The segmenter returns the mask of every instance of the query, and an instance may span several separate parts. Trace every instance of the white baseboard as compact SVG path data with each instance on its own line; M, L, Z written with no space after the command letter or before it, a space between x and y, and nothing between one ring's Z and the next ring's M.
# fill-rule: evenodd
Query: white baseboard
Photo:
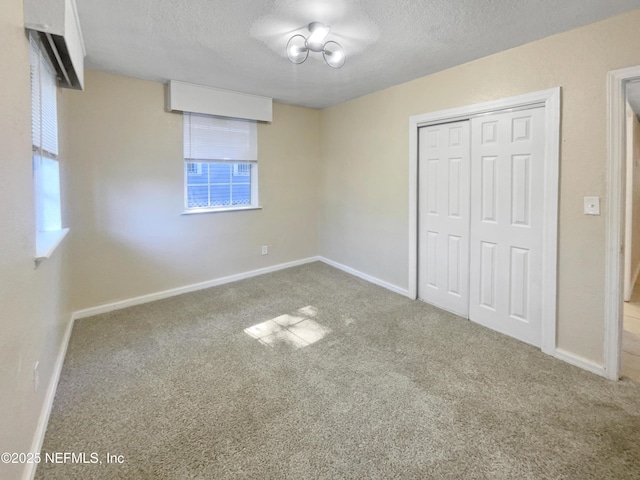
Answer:
M66 328L55 362L51 378L47 389L34 436L30 452L36 453L41 451L57 388L70 339L74 323L73 315ZM23 472L22 480L31 480L34 478L38 464L34 463L27 463Z
M73 319L79 319L122 309L186 293L188 293L221 285L292 267L310 263L321 259L318 257L311 257L294 261L254 270L198 283L175 288L141 296L88 308L74 312Z
M583 369L600 376L605 377L607 376L605 367L592 361L562 349L556 348L553 356L572 365Z
M241 280L272 272L317 261L321 261L331 266L402 295L409 296L407 290L339 263L323 257L316 256L263 268L229 276L167 290L88 308L73 313L73 319L75 320L118 310L186 293L192 292Z
M319 256L318 260L352 275L356 276L369 282L385 288L394 292L410 298L408 290L397 286L372 276L359 271L347 266L326 258Z
M237 281L280 270L313 262L319 261L350 274L404 296L413 299L407 290L340 263L321 256L316 256L276 265L199 283L176 288L97 306L74 312L72 319L79 319L113 311L162 299ZM550 353L555 357L570 364L606 378L606 367L562 349L557 348Z

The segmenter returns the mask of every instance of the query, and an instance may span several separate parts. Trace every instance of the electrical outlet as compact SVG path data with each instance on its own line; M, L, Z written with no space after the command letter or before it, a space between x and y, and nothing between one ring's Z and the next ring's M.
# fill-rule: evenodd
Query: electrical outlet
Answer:
M39 365L39 361L36 361L34 365L33 372L34 391L37 392L39 387L39 371L38 369Z
M263 245L261 248L261 254L263 255L267 255L268 253L268 247L267 245Z

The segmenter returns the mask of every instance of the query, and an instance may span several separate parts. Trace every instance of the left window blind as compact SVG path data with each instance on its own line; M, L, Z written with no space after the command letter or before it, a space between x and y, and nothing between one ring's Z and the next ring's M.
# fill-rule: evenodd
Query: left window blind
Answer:
M59 152L58 139L57 94L57 81L54 69L50 64L46 54L37 37L31 34L30 39L30 80L32 107L32 151L36 230L36 257L47 256L63 236L61 208L60 179L58 156Z

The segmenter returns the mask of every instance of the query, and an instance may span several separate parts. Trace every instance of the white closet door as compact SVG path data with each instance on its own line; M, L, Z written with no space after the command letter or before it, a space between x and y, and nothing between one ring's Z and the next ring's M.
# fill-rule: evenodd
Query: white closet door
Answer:
M419 207L418 296L423 300L464 317L468 317L469 301L468 293L469 283L469 219L470 155L469 146L470 138L469 121L419 128Z
M542 223L544 148L544 108L487 115L471 119L471 173L470 276L470 319L490 328L536 346L540 346L541 340Z

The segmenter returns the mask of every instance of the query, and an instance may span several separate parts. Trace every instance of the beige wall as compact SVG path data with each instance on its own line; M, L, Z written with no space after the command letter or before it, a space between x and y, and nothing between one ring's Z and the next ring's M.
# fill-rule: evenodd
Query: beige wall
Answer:
M260 210L192 215L182 215L184 198L182 140L182 114L165 112L165 88L162 84L96 72L87 72L85 92L65 91L70 121L70 191L74 224L71 236L73 255L73 305L76 310L192 284L317 255L317 218L320 111L275 104L273 122L258 124ZM269 255L261 256L260 245L269 245Z
M47 388L51 379L55 359L71 314L69 303L67 272L68 242L64 242L51 259L44 261L38 268L34 268L35 234L31 150L31 116L28 44L23 27L22 0L5 0L0 3L0 40L3 50L0 63L0 182L0 281L0 452L26 452L30 451ZM0 464L0 478L19 478L23 465ZM61 174L63 178L67 169L65 162L65 135L61 131ZM38 391L34 392L33 367L36 361L40 362L40 383ZM62 129L64 120L63 105L60 103Z
M558 347L596 362L603 362L604 245L605 237L604 217L585 216L582 212L584 196L605 196L606 164L606 75L609 70L640 64L640 9L598 23L538 41L347 102L323 111L322 128L319 252L324 256L404 288L408 287L408 116L508 97L558 86L562 86L561 169L559 232Z

